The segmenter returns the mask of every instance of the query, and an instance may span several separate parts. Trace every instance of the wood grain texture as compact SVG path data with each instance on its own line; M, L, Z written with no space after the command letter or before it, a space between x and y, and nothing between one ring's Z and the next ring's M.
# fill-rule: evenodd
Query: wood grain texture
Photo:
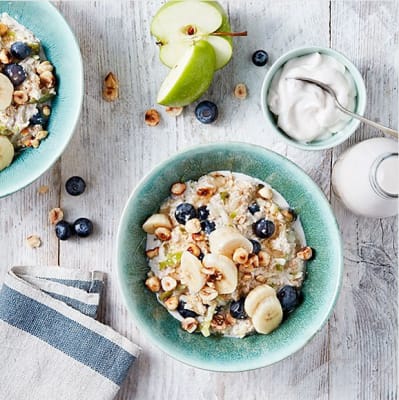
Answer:
M250 59L254 50L261 48L268 50L272 62L287 50L306 45L330 45L346 54L362 71L368 90L367 116L398 127L399 11L397 1L262 0L243 1L237 0L223 1L230 15L233 28L238 31L248 29L249 37L235 39L234 57L227 67L216 73L213 85L204 97L217 103L220 113L218 121L209 127L195 121L193 104L186 108L182 116L171 119L155 102L157 91L168 70L158 60L158 50L149 31L150 20L160 5L161 0L137 1L76 1L55 2L73 29L80 44L85 68L85 94L82 113L75 135L60 161L38 181L18 193L0 200L0 281L11 264L59 264L65 267L103 270L108 273L107 288L100 319L140 345L143 352L120 391L117 400L188 399L224 400L237 399L257 400L281 398L286 400L397 399L397 223L395 219L370 220L353 216L332 196L332 204L340 224L345 245L345 274L343 288L334 314L329 323L300 351L280 363L259 370L232 374L207 372L189 367L161 353L139 330L126 311L117 287L115 257L115 241L119 218L130 192L145 173L178 150L197 144L225 140L238 140L262 145L287 156L303 168L318 184L329 199L331 167L341 152L351 144L379 134L363 126L350 140L332 151L306 152L288 147L266 129L260 107L260 85L267 69L253 66ZM47 221L47 211L59 204L70 221L85 215L95 221L95 234L89 238L58 243ZM120 79L120 98L113 104L101 99L102 80L110 70ZM75 198L66 195L63 184L70 175L81 175L89 185L84 195ZM162 121L156 128L149 128L144 123L144 111L152 107L160 110ZM43 246L35 251L24 245L25 236L36 232L43 240ZM244 102L232 96L234 86L240 82L247 84L249 95ZM45 195L37 195L37 187L48 184L51 190Z

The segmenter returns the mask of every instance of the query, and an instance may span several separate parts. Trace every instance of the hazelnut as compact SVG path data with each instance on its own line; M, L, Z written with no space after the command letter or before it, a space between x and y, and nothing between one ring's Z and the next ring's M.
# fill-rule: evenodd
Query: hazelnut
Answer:
M47 117L50 116L51 112L51 110L50 106L46 105L42 108L42 114Z
M0 23L0 36L4 36L8 31L8 26L3 23Z
M165 110L168 115L175 117L179 116L182 112L183 111L183 107L166 107L166 110Z
M170 297L164 301L164 303L168 310L173 311L177 309L178 305L178 300L177 296L172 296Z
M201 187L196 190L197 195L203 197L209 197L213 195L216 191L216 188L214 187L209 186L207 187Z
M197 233L201 231L201 224L199 220L200 219L194 218L189 220L188 220L185 225L185 228L188 233L193 233L191 234Z
M242 277L243 282L244 281L248 281L252 279L252 274L250 273L244 273Z
M157 238L162 241L167 241L171 239L171 233L170 229L163 227L158 227L155 231L154 233Z
M260 268L261 267L265 267L269 265L271 257L266 251L260 251L258 254L258 258Z
M258 195L262 198L266 200L271 200L273 196L273 192L271 188L267 186L265 186L258 190Z
M47 137L48 135L48 131L47 131L42 130L37 132L35 137L37 138L35 139L41 140Z
M170 190L173 195L180 195L184 193L186 189L186 185L185 183L177 182L172 185Z
M49 222L54 225L58 223L59 221L63 220L64 214L61 208L53 208L49 213Z
M151 259L159 255L159 247L154 247L156 248L146 250L146 256L150 259Z
M233 257L233 261L236 263L241 264L245 264L248 260L248 251L243 248L237 248L234 252Z
M157 292L160 290L161 286L159 278L155 276L150 276L145 282L145 284L149 290L153 292Z
M43 185L38 188L38 193L40 194L44 194L48 192L49 191L49 187L47 185Z
M46 60L46 61L41 62L37 67L36 70L39 75L40 75L45 72L52 72L54 68L50 62Z
M55 78L52 72L50 71L46 71L42 73L39 75L41 84L47 88L51 88L55 86Z
M11 61L11 56L9 52L5 49L2 49L0 52L0 62L3 64L9 64Z
M226 328L225 317L224 315L220 314L215 314L211 322L211 327L217 330L223 330Z
M186 250L192 254L197 257L201 254L201 249L195 244L189 244Z
M109 101L113 101L117 99L119 95L119 83L117 77L111 72L109 72L106 76L103 83L103 96L104 100Z
M293 222L296 218L296 213L291 209L284 209L280 211L286 221L289 222Z
M36 235L31 235L27 237L26 240L27 245L31 248L36 248L40 247L42 243L40 238Z
M307 246L298 251L296 255L296 256L302 260L306 261L311 259L313 256L313 251L311 247Z
M196 330L198 326L198 322L195 318L189 317L184 319L183 319L181 323L182 329L190 333L192 333Z
M156 109L150 109L146 111L145 116L145 124L152 127L158 125L160 121L160 116Z
M205 286L199 293L199 297L200 297L204 304L208 304L218 296L218 292L214 289L210 287Z
M238 83L235 87L234 92L234 96L237 98L241 100L245 99L247 96L247 89L246 85L242 83Z
M24 91L18 90L13 92L13 99L15 103L20 105L25 104L28 100L28 96Z
M259 260L258 255L251 255L248 260L249 264L255 267L258 267L259 265Z
M167 276L161 279L161 286L164 291L170 291L175 289L177 285L177 281L174 278Z
M39 140L37 139L32 139L30 143L33 148L38 148L40 144Z
M194 241L204 241L205 239L205 233L203 232L199 232L197 233L193 233L191 236Z

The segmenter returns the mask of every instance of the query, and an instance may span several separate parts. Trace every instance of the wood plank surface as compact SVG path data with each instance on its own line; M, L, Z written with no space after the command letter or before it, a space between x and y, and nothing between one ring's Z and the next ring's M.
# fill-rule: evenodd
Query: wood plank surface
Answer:
M187 399L226 400L381 399L394 400L397 396L397 219L376 220L354 217L331 194L333 208L341 228L345 245L345 271L342 291L334 313L328 324L301 350L287 359L270 367L241 373L213 373L189 367L165 355L146 339L127 313L117 286L115 258L115 240L120 215L130 192L145 173L178 150L201 143L236 140L259 144L285 155L303 168L330 198L332 165L344 149L363 139L381 134L362 126L349 141L333 150L318 152L306 152L286 146L266 128L260 106L260 86L267 69L256 67L250 61L253 51L262 48L268 51L272 62L286 51L300 46L313 45L331 46L347 55L359 68L365 78L368 93L367 116L398 128L399 32L399 7L397 1L241 0L222 1L229 12L233 28L238 31L248 29L248 37L235 39L234 57L227 67L216 73L213 85L204 97L218 104L220 115L217 123L209 126L199 124L195 119L193 105L186 108L182 116L175 118L168 116L155 102L157 91L168 70L158 60L158 50L149 31L151 18L161 4L160 0L136 1L55 1L75 33L80 44L85 68L85 93L82 113L75 135L60 161L39 180L27 188L0 201L0 281L11 265L61 265L65 267L102 270L109 273L101 320L140 345L143 351L120 391L117 400ZM83 240L74 239L59 243L47 221L47 211L56 206L62 207L69 221L84 215L95 222L95 235ZM120 98L113 104L101 99L102 79L111 70L120 79ZM87 191L76 199L66 194L63 183L72 175L81 175L88 184ZM144 124L144 111L152 107L160 110L162 121L152 129ZM232 96L234 86L241 81L248 86L249 97L242 102ZM34 233L42 238L43 246L33 250L24 245L25 237ZM47 184L51 190L46 194L38 194L38 187Z

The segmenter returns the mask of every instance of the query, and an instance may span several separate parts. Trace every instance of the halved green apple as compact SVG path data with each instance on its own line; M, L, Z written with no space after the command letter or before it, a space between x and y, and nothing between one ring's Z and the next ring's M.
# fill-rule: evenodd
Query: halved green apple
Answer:
M223 67L230 61L233 51L233 45L231 36L217 36L218 32L230 33L231 29L229 22L228 17L223 8L218 2L209 0L171 0L160 8L152 20L151 29L152 35L156 37L157 41L160 46L160 58L162 62L170 68L174 67L185 52L193 43L199 40L207 40L213 47L215 52L216 60L215 69L219 69Z
M197 100L208 88L212 81L215 69L216 58L213 46L204 40L199 40L190 45L185 52L176 65L172 68L162 84L158 93L157 102L162 105L168 106L183 107Z

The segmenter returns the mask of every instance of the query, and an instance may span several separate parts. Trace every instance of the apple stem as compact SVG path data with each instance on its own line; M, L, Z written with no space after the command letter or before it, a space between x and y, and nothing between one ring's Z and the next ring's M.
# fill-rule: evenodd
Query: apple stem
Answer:
M247 36L247 31L244 31L240 32L213 32L212 35L219 36Z

